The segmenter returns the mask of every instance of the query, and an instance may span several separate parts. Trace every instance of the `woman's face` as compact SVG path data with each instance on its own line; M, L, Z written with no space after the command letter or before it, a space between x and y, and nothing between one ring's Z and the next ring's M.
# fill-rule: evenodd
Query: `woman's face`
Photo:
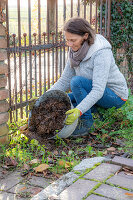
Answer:
M86 32L84 36L81 36L77 34L73 34L69 32L65 31L65 38L68 46L74 51L78 51L80 48L84 40L86 40L88 36L88 32L87 34Z

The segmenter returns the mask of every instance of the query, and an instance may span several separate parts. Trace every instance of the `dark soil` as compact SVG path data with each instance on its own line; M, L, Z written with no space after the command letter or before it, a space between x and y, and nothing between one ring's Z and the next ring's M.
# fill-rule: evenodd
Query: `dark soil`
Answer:
M60 100L54 99L52 98L45 102L41 103L39 107L35 107L32 112L31 122L30 123L29 130L35 133L44 137L51 137L55 135L56 134L56 130L60 131L63 127L64 126L64 122L66 115L65 116L66 111L70 109L70 105L67 103Z

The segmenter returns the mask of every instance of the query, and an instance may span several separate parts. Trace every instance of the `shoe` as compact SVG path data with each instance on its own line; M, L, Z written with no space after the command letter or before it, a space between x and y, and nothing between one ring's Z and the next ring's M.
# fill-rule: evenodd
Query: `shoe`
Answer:
M88 135L89 131L93 124L93 121L92 120L80 119L79 120L78 124L76 128L72 134L71 136L74 137L78 137Z

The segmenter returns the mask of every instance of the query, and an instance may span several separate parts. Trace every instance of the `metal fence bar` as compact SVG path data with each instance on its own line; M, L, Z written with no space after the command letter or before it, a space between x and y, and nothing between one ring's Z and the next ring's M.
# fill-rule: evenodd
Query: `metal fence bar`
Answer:
M49 21L50 23L49 16L50 18L49 14L50 16L49 11L50 8L49 7L49 2L47 0L47 23L48 21L47 26L47 42L49 45L50 36L50 32ZM50 61L49 54L50 56L49 52L49 48L47 51L47 75L48 79L47 77L48 81L47 79L48 83L48 90L50 87Z
M29 29L29 46L33 45L32 44L31 39L31 0L28 0L28 15ZM32 98L32 53L33 52L29 51L29 61L30 75L30 98Z
M92 24L92 0L90 0L90 24Z
M35 49L34 54L34 61L35 65L34 63L35 69L35 96L37 96L37 53ZM36 39L37 34L35 33L33 34L34 40L34 44L35 46L37 42Z
M73 0L71 0L71 17L73 17Z
M106 0L105 7L105 31L104 35L106 38L107 34L107 8L108 2L107 1L109 0Z
M52 50L52 84L54 84L54 65L55 67L54 62L54 56L55 58L54 53L54 47ZM53 32L51 33L52 37L52 44L54 44L54 39L55 33Z
M60 77L62 73L62 46L60 46ZM59 34L60 40L61 43L62 41L62 31L59 32L60 36Z
M77 13L79 18L80 14L80 0L78 0Z
M84 17L86 20L86 0L84 0Z
M64 0L64 15L63 13L64 23L66 20L66 0Z
M38 40L39 46L41 43L41 7L40 0L38 0ZM39 50L39 94L41 97L42 91L42 81L41 78L42 80L41 75L42 77L41 68L41 50Z
M20 92L19 90L20 94L20 103L22 103L22 72L21 57L21 52L19 52L19 88ZM18 37L19 47L21 47L21 26L20 11L20 0L17 0L18 12ZM23 108L21 108L20 111L21 118L23 118Z
M46 92L46 52L45 48L43 52L44 58L44 92ZM44 45L46 43L45 40L46 36L46 32L43 32L43 37Z
M27 53L25 50L24 54L25 60L25 90L26 102L28 102L28 92L27 79L28 72L27 71ZM23 34L24 38L24 46L26 46L26 40L27 34L25 33ZM28 109L26 105L26 117L28 117Z
M98 0L96 0L95 15L95 30L97 34L97 14L98 4Z
M56 0L56 30L55 41L57 44L58 40L58 1ZM56 78L56 82L58 79L58 47L56 47L56 54L55 59L56 57L55 64L56 64L55 66L56 70L55 68Z
M14 53L14 86L13 99L15 99L14 102L15 102L15 106L16 116L13 117L15 118L16 117L15 121L16 120L17 121L18 120L18 116L17 103L17 76L16 61L16 53ZM13 34L13 44L15 48L16 45L16 34Z
M100 0L100 34L102 34L102 14L103 8L102 10L103 6L102 2L103 4L102 0Z

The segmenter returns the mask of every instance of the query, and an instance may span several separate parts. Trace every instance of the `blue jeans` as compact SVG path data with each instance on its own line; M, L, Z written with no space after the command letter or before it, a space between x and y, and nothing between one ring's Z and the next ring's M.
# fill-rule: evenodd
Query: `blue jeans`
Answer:
M68 93L69 96L74 107L75 107L89 94L92 89L92 80L87 80L89 79L79 76L74 76L71 81L71 89L72 93ZM95 112L96 108L99 107L106 108L110 108L114 107L119 108L126 102L124 101L118 96L109 88L106 87L103 95L101 99L96 102L96 104L82 115L81 118L87 119L91 121L93 121L93 118L91 113Z

